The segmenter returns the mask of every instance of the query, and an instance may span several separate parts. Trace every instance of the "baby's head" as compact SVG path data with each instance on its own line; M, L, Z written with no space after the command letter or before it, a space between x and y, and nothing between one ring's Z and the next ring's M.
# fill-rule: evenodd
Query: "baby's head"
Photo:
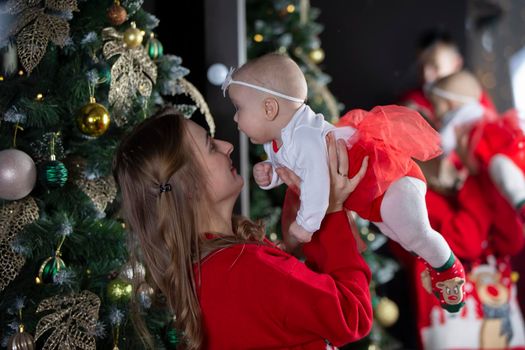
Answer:
M425 85L430 84L441 78L461 70L463 66L463 59L461 54L457 45L449 34L441 31L431 31L422 36L418 45L418 61L421 71L421 76Z
M467 104L479 101L482 93L481 85L473 74L464 70L440 79L434 83L428 93L429 98L432 103L437 120L441 122L447 113L455 110Z
M260 57L246 63L233 73L225 82L222 89L228 89L229 96L236 109L234 119L240 130L247 134L253 143L260 144L279 138L281 129L287 125L299 107L304 104L307 96L307 85L304 75L299 67L292 59L283 55L272 53Z

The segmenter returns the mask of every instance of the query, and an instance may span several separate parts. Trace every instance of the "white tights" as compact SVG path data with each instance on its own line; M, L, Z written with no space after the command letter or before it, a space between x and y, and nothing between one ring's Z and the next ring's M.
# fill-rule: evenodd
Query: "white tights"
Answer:
M415 253L425 260L434 268L438 268L444 265L450 257L451 250L444 238L439 233L432 229L429 222L425 199L426 187L424 182L415 178L406 176L392 183L385 193L381 206L380 211L383 222L374 222L375 225L387 236L400 244L404 249Z
M496 186L505 198L515 207L525 199L525 178L522 171L511 159L504 155L500 154L496 154L490 159L489 166L489 172L491 179Z

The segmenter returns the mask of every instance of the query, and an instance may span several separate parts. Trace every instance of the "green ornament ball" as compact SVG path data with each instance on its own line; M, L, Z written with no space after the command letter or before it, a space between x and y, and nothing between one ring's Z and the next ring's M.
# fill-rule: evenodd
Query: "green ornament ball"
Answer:
M63 162L52 160L45 163L42 167L41 174L40 172L41 182L47 187L53 189L63 187L66 182L68 178L68 171Z
M63 260L58 256L48 257L41 265L36 280L36 284L47 283L52 283L55 277L60 270L65 268L66 266Z
M120 278L116 278L109 283L107 287L107 293L110 300L115 303L120 302L127 302L130 300L132 293L132 285L121 279Z
M153 33L152 33L146 45L146 49L150 58L154 60L159 58L163 56L163 46L159 40L154 37Z
M177 331L172 325L168 327L166 334L166 340L170 347L170 349L175 349L177 345L181 343L181 337L178 331Z
M101 66L103 67L98 68L98 75L101 83L109 85L111 81L111 71L110 67L106 66Z

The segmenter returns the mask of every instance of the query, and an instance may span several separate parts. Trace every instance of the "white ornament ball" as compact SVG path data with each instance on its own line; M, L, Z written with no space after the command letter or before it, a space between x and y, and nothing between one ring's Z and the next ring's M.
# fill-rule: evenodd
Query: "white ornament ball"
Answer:
M209 82L214 85L219 86L223 83L226 78L228 73L228 69L227 68L224 64L220 63L216 63L211 65L208 69L207 73L207 77Z
M20 150L14 149L9 149L7 150L0 151L0 198L7 200L17 200L23 198L29 194L35 186L37 175L36 167L30 156Z

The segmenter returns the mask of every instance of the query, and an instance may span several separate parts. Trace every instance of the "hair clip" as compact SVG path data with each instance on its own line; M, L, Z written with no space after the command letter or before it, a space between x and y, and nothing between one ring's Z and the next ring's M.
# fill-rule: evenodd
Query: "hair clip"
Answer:
M167 192L171 192L172 189L171 184L167 183L163 185L162 183L160 186L160 193Z

